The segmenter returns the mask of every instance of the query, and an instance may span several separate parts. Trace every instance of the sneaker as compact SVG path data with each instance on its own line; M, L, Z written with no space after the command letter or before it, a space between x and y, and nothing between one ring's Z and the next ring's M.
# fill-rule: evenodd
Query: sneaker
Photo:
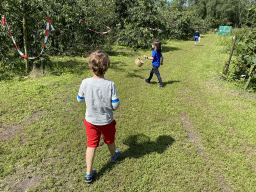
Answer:
M86 173L85 178L85 182L87 183L91 183L92 181L92 179L95 173L95 171L96 170L92 169L93 173L91 175L87 175Z
M146 80L145 78L145 82L150 83L147 78Z
M159 85L158 87L165 87L163 85Z
M111 155L111 162L115 163L116 162L118 157L119 157L120 154L118 150L115 151L116 155L117 156L113 157Z

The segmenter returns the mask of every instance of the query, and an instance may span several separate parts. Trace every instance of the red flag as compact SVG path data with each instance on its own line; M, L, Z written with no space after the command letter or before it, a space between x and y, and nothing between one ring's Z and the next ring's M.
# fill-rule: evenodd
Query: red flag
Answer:
M5 27L5 23L4 14L2 17L2 26Z

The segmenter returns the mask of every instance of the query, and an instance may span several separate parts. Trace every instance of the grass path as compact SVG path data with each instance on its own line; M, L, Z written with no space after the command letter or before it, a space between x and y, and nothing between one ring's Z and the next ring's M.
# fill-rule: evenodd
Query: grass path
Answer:
M202 36L201 41L196 47L192 41L171 41L163 45L164 65L159 68L165 87L159 89L156 76L153 77L151 84L146 84L143 79L148 77L151 68L150 61L146 61L145 65L139 68L133 62L138 55L151 55L151 50L135 53L125 48L120 47L110 53L111 67L104 77L115 82L121 103L120 109L114 114L117 122L116 145L122 153L118 163L114 164L109 163L110 155L105 145L98 147L95 159L94 168L98 172L92 185L84 184L86 139L85 129L83 124L85 105L77 103L76 96L82 79L92 76L87 66L87 58L64 58L58 60L60 68L56 68L54 72L60 76L47 75L40 79L15 80L8 82L0 82L2 91L0 96L0 131L0 167L0 190L7 191L153 191L253 191L256 187L256 146L255 95L245 93L236 89L233 84L221 81L218 77L229 55L220 53L221 47L215 45L217 37L209 34ZM56 59L52 58L56 64Z

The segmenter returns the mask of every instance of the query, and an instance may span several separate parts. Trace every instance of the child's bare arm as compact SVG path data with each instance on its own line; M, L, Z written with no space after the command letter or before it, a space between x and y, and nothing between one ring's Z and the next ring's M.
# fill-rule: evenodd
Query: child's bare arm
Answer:
M160 62L162 66L163 64L163 55L161 58L161 62Z
M154 57L149 57L145 55L144 54L144 58L152 60L154 60Z

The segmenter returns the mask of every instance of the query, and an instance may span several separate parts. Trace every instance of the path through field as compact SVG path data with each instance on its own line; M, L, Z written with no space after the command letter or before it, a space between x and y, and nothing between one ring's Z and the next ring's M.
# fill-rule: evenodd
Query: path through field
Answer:
M88 69L87 58L82 60L70 58L59 62L66 66L76 63L68 73L57 76L48 76L36 80L18 81L11 83L0 82L0 86L3 90L0 97L1 111L0 124L1 168L2 172L0 190L9 191L168 191L254 191L256 187L256 135L255 106L256 96L231 88L232 84L221 81L220 76L224 63L228 58L228 54L222 54L217 50L221 48L215 45L217 37L212 34L202 35L200 43L195 47L193 41L173 41L163 45L164 64L159 69L165 87L160 89L155 75L149 85L143 81L148 77L151 68L150 61L146 61L143 67L138 68L134 63L139 54L150 56L151 50L135 54L127 49L120 47L110 54L111 66L104 78L115 81L121 105L114 115L117 122L116 144L121 153L119 160L115 165L109 162L110 157L106 145L100 145L96 151L94 168L97 172L93 183L89 185L84 183L86 138L83 122L86 105L77 103L76 96L82 79L90 77L91 73ZM76 73L74 69L84 70L84 73ZM12 104L8 101L12 97ZM18 99L15 95L21 95Z

